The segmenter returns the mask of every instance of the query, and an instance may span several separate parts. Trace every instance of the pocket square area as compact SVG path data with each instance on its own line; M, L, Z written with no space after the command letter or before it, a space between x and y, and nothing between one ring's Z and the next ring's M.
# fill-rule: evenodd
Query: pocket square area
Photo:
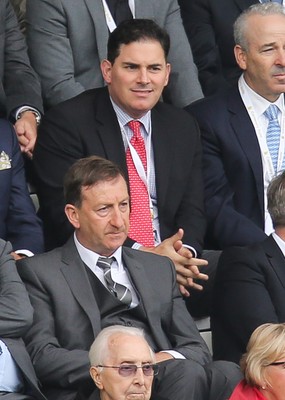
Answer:
M11 160L7 154L3 151L0 154L0 170L10 169L11 167Z

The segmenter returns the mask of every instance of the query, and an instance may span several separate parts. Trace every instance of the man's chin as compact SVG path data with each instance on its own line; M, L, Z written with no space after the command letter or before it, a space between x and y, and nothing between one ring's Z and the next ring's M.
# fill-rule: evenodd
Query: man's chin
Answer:
M147 400L151 397L149 395L148 397L146 393L131 393L127 395L127 400Z

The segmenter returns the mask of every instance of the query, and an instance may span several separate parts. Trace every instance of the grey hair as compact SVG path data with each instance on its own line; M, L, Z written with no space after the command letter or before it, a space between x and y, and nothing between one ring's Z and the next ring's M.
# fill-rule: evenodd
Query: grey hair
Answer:
M274 228L279 227L285 226L285 170L283 172L276 176L270 183L268 187L267 193L268 205L268 210L272 220Z
M116 335L121 334L140 337L146 340L144 332L142 329L133 327L128 327L120 325L114 325L105 328L101 331L95 339L90 349L89 354L89 358L91 366L96 366L104 363L105 360L108 355L109 351L108 344L109 346L109 340L112 336ZM152 350L149 345L150 355L153 363L155 362L155 358L154 354Z
M233 27L235 44L240 46L243 50L247 51L249 46L246 33L249 28L248 22L248 18L253 15L267 16L270 15L281 15L285 16L285 13L283 5L273 2L271 3L255 4L251 6L242 12L236 20Z

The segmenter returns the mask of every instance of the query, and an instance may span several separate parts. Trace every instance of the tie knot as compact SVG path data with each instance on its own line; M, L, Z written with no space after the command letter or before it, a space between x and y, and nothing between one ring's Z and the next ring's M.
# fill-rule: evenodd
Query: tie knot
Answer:
M270 105L264 113L264 114L269 121L276 120L278 119L279 108L275 105Z
M114 259L114 257L99 257L97 262L97 266L102 269L105 270L111 268L111 264L113 263Z
M133 132L135 137L141 136L140 127L141 123L139 121L133 120L129 122L128 125Z

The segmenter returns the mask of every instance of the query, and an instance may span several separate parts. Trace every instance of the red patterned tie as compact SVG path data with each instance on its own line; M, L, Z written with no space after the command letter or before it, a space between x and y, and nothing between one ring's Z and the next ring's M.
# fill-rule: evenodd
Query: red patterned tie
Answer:
M146 186L139 176L131 155L129 147L126 153L126 157L129 179L131 203L130 226L129 235L132 239L145 246L154 246L154 239L148 192ZM140 121L130 121L128 124L133 133L132 138L130 142L136 151L141 160L141 161L146 172L147 169L147 163L145 145L143 137L141 136L140 127Z

